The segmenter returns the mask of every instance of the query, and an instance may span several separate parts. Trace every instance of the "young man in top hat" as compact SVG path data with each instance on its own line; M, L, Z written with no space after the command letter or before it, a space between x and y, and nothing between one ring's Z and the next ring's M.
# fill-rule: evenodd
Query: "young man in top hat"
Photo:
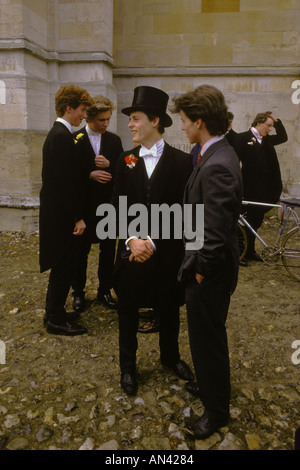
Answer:
M178 343L179 325L179 306L183 304L183 293L177 283L177 274L184 252L183 239L175 239L172 231L169 239L163 239L161 233L155 238L151 237L157 227L151 226L151 220L148 221L148 233L140 238L133 233L129 233L128 228L132 220L129 216L125 235L128 239L120 239L116 264L114 288L118 296L119 336L119 346L121 377L121 386L127 394L135 395L138 388L136 373L137 330L139 318L138 311L140 307L151 307L157 310L160 319L159 342L161 363L171 369L182 379L190 380L193 375L187 364L180 359ZM146 207L149 217L152 204L182 204L184 187L193 169L191 156L167 144L162 137L165 127L171 126L172 120L166 111L169 96L164 92L156 88L145 86L135 88L132 106L121 110L124 114L130 117L129 126L135 146L132 150L122 153L118 161L115 179L113 202L118 211L120 196L126 196L128 208L137 203Z
M78 163L75 153L75 145L72 133L72 126L79 127L85 115L86 106L91 105L91 98L85 89L72 85L66 85L59 89L55 97L55 106L57 118L44 143L43 150L42 185L40 196L40 269L41 273L51 268L46 300L46 312L44 323L49 333L73 336L82 334L86 332L85 328L72 322L74 314L66 314L65 304L71 284L75 257L76 239L83 234L86 227L83 217L82 199L80 194L80 172Z
M185 284L187 315L191 350L197 384L187 384L186 388L199 396L205 408L204 414L192 424L188 432L197 439L204 439L228 423L230 396L230 371L226 329L225 325L230 301L230 296L236 287L239 263L239 251L236 228L241 206L242 186L239 160L234 150L225 137L228 124L227 108L223 94L217 89L209 85L203 85L181 96L174 100L174 112L181 113L182 127L191 143L201 143L201 156L186 186L184 200L185 204L204 204L204 245L198 250L186 250L186 254L178 275L179 280Z
M99 283L97 299L109 308L115 309L117 305L111 294L113 269L115 256L115 249L116 241L108 238L99 241L96 234L96 226L100 219L96 215L98 204L109 203L112 195L115 169L118 158L123 149L120 137L107 130L114 106L110 99L102 95L93 96L93 104L86 109L87 125L73 135L78 141L76 149L78 154L81 170L85 197L84 202L84 217L87 227L83 236L80 241L80 247L77 259L77 264L72 283L74 300L73 305L75 311L79 312L84 310L85 302L85 289L88 258L92 243L99 243L98 277Z

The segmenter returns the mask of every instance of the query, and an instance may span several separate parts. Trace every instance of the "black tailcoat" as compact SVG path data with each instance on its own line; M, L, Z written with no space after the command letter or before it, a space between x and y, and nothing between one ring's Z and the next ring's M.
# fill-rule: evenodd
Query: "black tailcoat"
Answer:
M73 232L76 221L83 218L82 202L78 188L80 187L78 162L75 153L75 146L72 134L63 123L56 121L49 133L45 141L43 148L42 185L40 196L40 212L39 217L40 227L40 269L42 273L54 266L63 255L66 248L72 244Z
M242 171L244 195L244 199L252 201L263 202L277 203L282 190L282 184L280 168L276 152L274 146L283 143L287 141L287 133L281 121L277 120L274 124L276 135L268 135L263 137L262 144L258 143L251 130L238 134L235 146L236 151L242 164Z
M116 172L113 202L118 214L119 196L127 196L127 208L136 203L142 204L150 210L151 204L166 204L170 207L174 204L182 205L184 190L185 185L193 169L192 156L165 143L164 151L149 180L143 158L139 157L139 147L123 153L119 159ZM156 247L156 251L152 257L144 263L130 262L122 257L122 253L126 252L125 239L119 241L115 275L115 287L119 300L130 297L135 298L139 307L148 307L155 306L163 300L170 299L170 303L179 305L183 303L182 291L177 283L177 273L184 254L183 238L175 239L171 229L170 239L154 238L152 232L151 222L149 218L149 225L148 234L152 237ZM125 157L132 154L138 158L135 168L129 168L125 161ZM128 218L128 225L132 219Z
M80 134L83 134L76 145L76 151L79 160L82 180L81 185L83 189L84 211L84 217L87 227L86 237L93 242L100 242L96 235L96 225L99 220L96 216L96 210L99 204L105 203L109 203L112 197L115 171L117 161L123 149L120 137L113 133L108 131L102 134L101 139L101 145L98 153L110 161L110 167L103 169L112 174L112 180L107 183L101 183L88 178L91 172L99 169L95 164L95 153L91 144L85 127L74 134L74 138Z

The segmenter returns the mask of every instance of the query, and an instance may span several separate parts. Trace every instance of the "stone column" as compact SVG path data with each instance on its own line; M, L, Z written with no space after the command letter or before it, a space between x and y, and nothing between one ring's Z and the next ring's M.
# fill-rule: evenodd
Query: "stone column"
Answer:
M113 4L112 0L1 0L0 19L0 111L1 115L0 148L1 176L0 202L1 230L25 230L37 228L43 142L56 117L54 107L54 95L61 85L72 83L87 89L91 95L104 94L116 103L116 92L112 84ZM111 125L112 131L116 126L116 117L114 116Z

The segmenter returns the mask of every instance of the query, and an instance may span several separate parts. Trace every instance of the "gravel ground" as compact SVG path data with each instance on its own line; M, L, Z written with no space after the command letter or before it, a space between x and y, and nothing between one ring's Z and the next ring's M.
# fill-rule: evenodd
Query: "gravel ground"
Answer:
M231 360L232 381L231 419L229 424L204 441L193 441L186 437L183 429L189 421L202 414L203 409L200 401L185 391L184 382L174 376L160 365L158 355L158 334L139 335L138 369L139 373L139 389L137 397L129 397L122 392L119 382L118 345L118 324L116 312L108 310L96 302L97 284L96 272L97 246L93 247L89 260L87 293L88 307L81 321L88 329L88 334L72 338L47 334L42 324L44 313L44 302L49 272L40 274L38 264L38 234L10 233L1 232L0 338L6 349L6 362L0 365L0 449L7 450L27 449L32 450L197 450L293 450L295 429L300 425L300 387L299 376L300 366L291 356L297 352L291 345L300 338L299 282L292 279L281 265L271 266L253 262L247 268L241 267L238 287L232 298L227 325ZM180 341L182 358L191 364L187 333L185 307L181 311L181 328ZM260 232L268 237L276 221L269 218ZM70 297L67 310L72 310Z

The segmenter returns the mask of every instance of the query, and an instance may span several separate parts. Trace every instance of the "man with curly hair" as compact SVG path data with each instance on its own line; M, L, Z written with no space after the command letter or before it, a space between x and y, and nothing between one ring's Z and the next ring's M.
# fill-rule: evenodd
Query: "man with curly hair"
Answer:
M55 106L57 118L45 141L43 148L42 185L40 196L40 212L39 216L40 240L40 272L50 270L46 301L46 313L44 319L44 324L48 333L73 336L85 333L86 329L75 323L73 315L66 313L65 304L70 288L74 264L75 239L83 234L86 226L83 217L82 200L79 188L79 166L75 154L75 144L72 134L72 126L79 127L85 115L85 110L87 105L91 104L91 98L86 90L74 85L67 85L61 87L55 95Z

